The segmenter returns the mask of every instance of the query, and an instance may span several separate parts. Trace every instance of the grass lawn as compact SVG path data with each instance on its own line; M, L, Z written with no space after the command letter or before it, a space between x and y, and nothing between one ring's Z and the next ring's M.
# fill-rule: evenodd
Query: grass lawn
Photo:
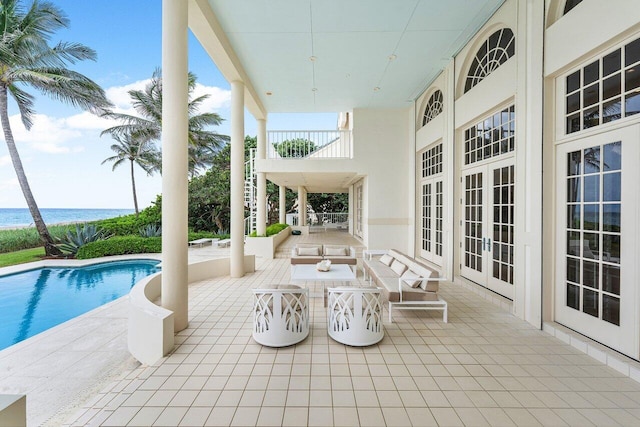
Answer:
M45 254L44 247L35 248L0 254L0 267L4 267L19 264L41 260Z

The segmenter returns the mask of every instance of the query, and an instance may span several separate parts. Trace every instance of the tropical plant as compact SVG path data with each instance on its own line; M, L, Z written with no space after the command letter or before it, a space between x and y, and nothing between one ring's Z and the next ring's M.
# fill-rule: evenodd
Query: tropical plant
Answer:
M316 150L315 142L302 138L294 138L294 139L282 141L281 143L274 143L274 147L279 156L286 158L302 158L307 156Z
M150 82L145 86L144 90L133 90L129 91L133 107L138 115L134 115L109 111L103 115L116 120L122 123L102 131L102 135L109 134L115 137L121 137L125 135L136 135L140 138L150 141L159 141L161 137L162 123L162 79L160 69L155 69ZM188 73L188 89L189 95L188 112L189 116L188 129L189 155L189 174L194 177L198 172L211 166L215 152L230 140L228 136L218 134L206 128L220 125L223 119L217 114L212 112L198 113L202 103L209 98L209 95L194 97L193 93L196 87L196 76L192 73ZM158 155L156 168L161 171L160 157Z
M153 174L159 158L157 150L151 141L147 140L144 136L129 134L117 134L111 136L118 142L110 147L116 154L104 160L101 164L109 162L113 162L112 171L129 159L130 163L130 169L132 189L135 212L137 217L139 213L134 172L134 165L136 164L141 168L149 175Z
M139 233L141 237L161 237L162 233L162 228L160 225L154 224L147 224L146 226L142 227L139 229Z
M47 255L57 255L61 254L49 232L40 212L27 179L15 142L9 121L8 110L9 93L16 103L24 126L28 130L32 127L34 115L34 96L27 92L23 86L30 87L55 99L94 113L102 114L111 105L100 86L85 76L67 68L67 65L86 59L95 60L96 55L95 51L79 43L60 42L53 46L48 45L55 31L69 27L69 19L57 6L47 1L34 0L30 7L26 7L21 0L0 0L0 32L3 36L0 40L0 118L8 151L24 196Z
M62 252L75 255L81 247L89 243L108 239L111 236L94 224L85 224L81 226L77 223L75 229L73 232L69 230L62 239L59 239L58 247Z

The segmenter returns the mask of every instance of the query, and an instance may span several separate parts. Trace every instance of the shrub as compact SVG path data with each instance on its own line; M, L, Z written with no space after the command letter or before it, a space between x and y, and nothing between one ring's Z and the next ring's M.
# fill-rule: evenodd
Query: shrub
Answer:
M284 229L288 227L288 224L277 223L269 226L266 229L266 237L273 235L277 234ZM248 236L253 237L265 237L265 236L257 236L257 233L258 232L254 231Z
M162 228L160 225L154 224L148 224L145 226L140 228L139 231L139 235L142 237L160 237L162 234Z
M87 259L107 256L129 254L152 253L160 253L162 241L161 237L152 237L146 238L138 236L116 236L106 240L98 241L89 243L80 248L75 256L79 259Z
M60 243L56 245L61 251L74 255L75 255L81 247L89 243L108 239L111 236L107 234L104 231L93 224L85 224L83 225L75 224L75 230L67 230L66 234L61 238L55 239Z
M133 214L92 222L102 228L107 232L111 234L120 236L129 235L139 235L140 228L147 227L148 225L161 226L161 198L159 195L157 200L150 206L142 210L137 217Z

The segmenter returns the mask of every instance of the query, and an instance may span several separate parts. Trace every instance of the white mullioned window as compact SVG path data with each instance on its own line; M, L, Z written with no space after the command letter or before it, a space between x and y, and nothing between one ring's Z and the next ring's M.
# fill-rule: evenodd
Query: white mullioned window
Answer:
M503 28L493 33L481 46L478 50L474 58L467 74L464 92L466 93L470 90L509 59L515 54L515 37L513 31L508 28Z
M602 56L565 76L565 133L569 134L634 115L640 113L640 38L639 38Z

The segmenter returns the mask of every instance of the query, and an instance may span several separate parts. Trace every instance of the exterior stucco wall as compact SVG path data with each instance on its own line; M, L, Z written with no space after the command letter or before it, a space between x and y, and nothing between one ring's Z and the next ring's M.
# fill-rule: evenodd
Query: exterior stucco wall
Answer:
M364 184L364 242L370 249L383 248L396 248L405 252L409 250L409 236L413 215L410 211L410 198L413 194L412 186L408 183L413 181L414 167L410 160L413 146L409 130L413 127L413 109L390 110L354 109L353 115L354 158L358 174L366 177Z

